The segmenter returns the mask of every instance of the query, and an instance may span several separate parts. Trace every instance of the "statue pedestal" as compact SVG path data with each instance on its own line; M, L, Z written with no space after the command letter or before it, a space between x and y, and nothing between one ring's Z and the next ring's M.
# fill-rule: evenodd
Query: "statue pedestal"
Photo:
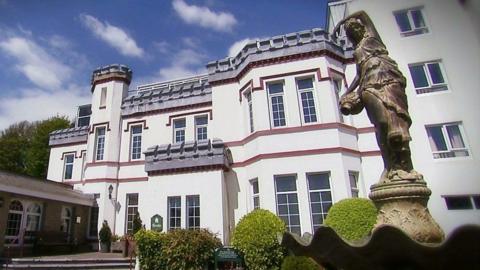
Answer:
M395 226L401 229L409 236L413 239L421 243L439 243L443 241L444 237L444 233L440 227L433 218L428 211L427 204L431 191L427 186L425 181L421 180L412 181L406 180L399 180L386 183L375 184L371 186L371 192L369 196L379 210L376 224L374 230L383 225L390 225Z

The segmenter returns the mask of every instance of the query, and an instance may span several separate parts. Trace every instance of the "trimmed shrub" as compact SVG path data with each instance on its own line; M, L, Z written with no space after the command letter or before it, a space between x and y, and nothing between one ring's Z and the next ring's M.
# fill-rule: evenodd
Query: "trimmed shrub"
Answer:
M142 270L151 270L166 269L166 262L162 252L166 241L165 233L159 233L159 232L141 229L135 235L136 244L137 246L139 259Z
M351 198L342 200L334 204L329 211L325 223L336 231L338 235L347 240L358 240L370 234L376 221L377 215L377 210L372 201L361 198Z
M105 219L103 223L102 222L102 227L99 232L99 239L101 243L105 243L108 245L111 243L112 233L107 221Z
M232 245L242 253L246 265L249 270L279 269L285 255L285 249L279 244L277 236L282 234L286 231L286 227L283 221L274 214L266 210L261 209L257 209L246 215L239 221L233 233L232 240Z
M140 217L140 216L139 212L136 212L133 220L132 229L132 235L133 235L141 229L143 228L142 221Z
M286 256L284 260L281 267L282 270L322 270L323 268L317 264L314 260L308 257L300 256Z
M176 230L166 233L161 233L153 231L147 231L142 229L135 234L135 238L138 249L140 263L142 270L149 270L166 269L173 270L196 269L203 269L203 267L214 262L214 250L222 245L220 240L213 234L207 230Z

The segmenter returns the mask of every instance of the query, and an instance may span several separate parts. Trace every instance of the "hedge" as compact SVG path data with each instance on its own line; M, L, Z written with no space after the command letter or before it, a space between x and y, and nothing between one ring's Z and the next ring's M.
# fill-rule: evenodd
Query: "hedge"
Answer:
M331 227L343 238L347 240L358 240L370 234L376 221L377 215L377 210L373 203L370 200L361 198L351 198L349 199L345 199L338 202L333 205L328 212L325 224Z
M176 230L166 233L160 233L152 231L147 231L142 229L135 234L139 253L139 258L142 270L148 270L167 269L171 270L198 269L203 269L203 267L214 262L213 254L215 249L221 246L220 240L213 234L207 230L186 230L182 229Z
M319 270L324 269L319 265L312 259L308 257L300 256L287 256L283 261L281 268L281 270Z
M242 253L247 268L251 270L280 269L281 264L285 255L285 249L279 244L277 236L282 234L286 231L286 227L283 221L274 214L266 210L261 209L257 209L246 215L239 221L233 233L232 240L232 245Z

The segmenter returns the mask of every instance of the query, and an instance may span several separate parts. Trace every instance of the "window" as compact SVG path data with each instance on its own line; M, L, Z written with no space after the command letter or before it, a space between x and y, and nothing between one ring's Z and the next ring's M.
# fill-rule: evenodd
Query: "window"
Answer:
M20 232L20 228L22 220L23 214L23 206L21 202L17 200L13 200L10 204L9 209L5 233L5 244L15 244L15 241L18 241L17 235L18 236Z
M95 160L99 161L104 159L105 138L105 127L100 127L96 129L96 142L95 147L96 145L96 152L95 150L96 155L95 156Z
M278 127L285 126L286 124L284 104L283 95L283 83L271 83L267 85L270 102L271 118L272 123L273 127Z
M64 175L63 179L65 180L69 180L72 179L73 168L74 158L74 154L68 154L64 156Z
M206 140L208 135L207 129L208 121L208 116L206 115L201 115L203 116L199 116L195 117L195 123L196 139L199 140Z
M245 97L247 101L248 109L249 124L250 132L253 133L254 131L253 113L252 95L251 91L249 91L245 93Z
M186 196L187 210L187 229L196 229L200 228L200 202L199 195L195 195L191 196Z
M180 196L177 196L173 197L168 197L168 221L169 219L168 226L168 230L180 229L181 227L181 198Z
M97 201L100 197L100 194L96 193L95 195L94 193L95 205L90 208L89 225L88 236L91 238L97 238L98 236L98 220L99 210Z
M304 123L308 123L317 122L317 118L315 106L313 81L312 78L307 78L305 79L300 79L296 81L300 99L301 106L303 118Z
M131 129L131 159L133 160L140 159L141 157L141 153L142 133L142 126L138 125L136 126L132 126Z
M178 143L186 141L185 140L185 135L186 121L183 117L183 119L180 119L174 120L173 124L174 128L174 143Z
M63 207L62 209L61 216L61 220L60 231L68 234L71 230L72 211L73 210L69 207Z
M90 121L91 109L91 105L89 104L87 105L80 106L78 107L77 118L77 127L88 126Z
M351 195L353 198L357 198L359 197L358 180L358 172L349 172L349 179L351 190Z
M421 94L435 92L444 91L448 89L443 73L443 69L439 61L431 61L433 62L428 62L409 65L410 72L417 94Z
M446 204L448 210L463 210L476 209L480 209L480 195L462 195L460 196L444 196L444 197Z
M251 183L252 191L252 195L253 207L254 209L258 209L260 208L259 191L258 179L255 179L250 182Z
M307 177L309 193L311 210L311 214L313 230L314 231L322 225L327 215L328 211L332 205L332 199L329 180L329 173L316 173L314 174L307 174Z
M434 159L443 158L459 157L464 156L469 156L469 153L464 141L462 134L462 127L460 123L450 123L448 124L444 124L428 126L426 128L429 140L430 145L432 150Z
M106 107L106 103L107 89L106 87L105 87L101 89L100 105L100 109L104 108Z
M423 16L422 7L413 8L394 12L394 16L402 36L409 36L421 34L428 33L428 29Z
M338 106L340 99L340 93L342 89L342 80L340 80L334 79L332 82L334 89L336 100L336 106L339 116L339 121L344 124L344 120L343 115L340 110L340 106Z
M24 243L31 244L33 244L35 235L35 231L36 232L40 230L40 223L42 212L41 206L37 203L33 203L28 206L26 213L26 223L25 228Z
M132 193L126 195L126 224L125 233L130 235L133 231L133 223L136 213L137 215L138 209L138 193Z
M275 176L276 197L277 201L277 213L280 218L284 221L286 225L288 230L293 233L300 235L301 233L299 207L296 184L296 175L290 175L288 176Z

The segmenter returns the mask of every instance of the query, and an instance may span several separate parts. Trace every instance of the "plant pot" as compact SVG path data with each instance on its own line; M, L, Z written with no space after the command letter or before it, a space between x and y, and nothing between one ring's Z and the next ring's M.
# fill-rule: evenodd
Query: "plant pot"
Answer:
M102 253L106 253L110 252L110 243L108 242L101 242L100 245L100 252Z
M119 240L121 241L116 241L111 243L111 252L119 252L123 254L125 252L126 246L126 241L124 240Z

